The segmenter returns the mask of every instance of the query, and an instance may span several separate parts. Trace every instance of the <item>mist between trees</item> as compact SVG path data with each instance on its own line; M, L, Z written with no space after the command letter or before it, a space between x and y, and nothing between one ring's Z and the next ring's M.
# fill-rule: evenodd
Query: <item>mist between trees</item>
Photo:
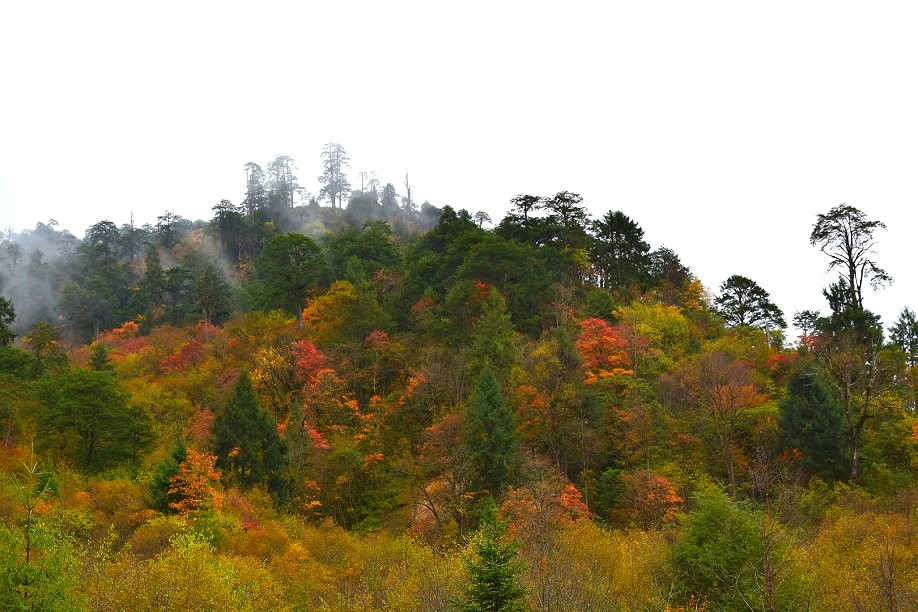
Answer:
M672 249L650 247L638 222L619 210L591 219L579 194L518 195L496 224L487 214L416 202L407 172L397 188L367 172L352 174L344 147L330 142L321 153L321 192L314 197L299 187L294 160L281 155L267 165L245 164L242 200L215 202L212 219L193 222L168 211L146 226L99 221L79 239L50 222L6 235L0 253L0 607L5 609L650 610L911 610L918 606L918 551L915 512L918 453L916 317L908 307L888 331L869 309L871 293L892 281L873 254L886 226L844 203L815 218L809 240L839 277L822 291L828 309L783 314L760 284L736 270L712 296ZM786 336L789 317L803 334Z

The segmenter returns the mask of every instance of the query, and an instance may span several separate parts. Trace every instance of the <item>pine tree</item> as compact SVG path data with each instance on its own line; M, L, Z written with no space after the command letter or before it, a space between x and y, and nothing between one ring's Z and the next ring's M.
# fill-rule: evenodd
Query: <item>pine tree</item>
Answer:
M161 512L170 512L174 511L172 504L181 500L174 494L168 494L172 478L179 472L179 466L186 460L188 452L187 442L184 437L180 437L174 443L169 457L160 464L157 468L150 485L150 499L151 507Z
M519 549L519 542L507 540L507 526L498 516L497 507L493 499L489 498L485 505L480 527L472 542L473 553L467 561L470 583L466 590L466 601L463 609L469 612L490 611L497 612L511 612L525 609L522 600L526 593L518 581L523 568L516 557Z
M287 446L279 436L276 425L271 417L261 409L251 379L244 372L236 384L232 396L225 408L215 417L213 429L217 459L216 466L243 486L251 486L258 483L266 483L269 490L282 500L287 498L288 484L283 474L286 462Z
M825 477L834 478L843 477L845 464L844 433L845 421L841 404L824 382L813 371L802 368L790 377L786 396L779 407L779 423L784 444L801 452L803 465Z
M493 494L497 493L513 480L522 462L519 444L515 431L516 427L515 416L503 395L498 382L490 367L486 367L478 378L469 406L465 436L466 445L471 458L477 469L477 485Z
M497 289L492 289L482 304L482 313L471 333L472 344L469 361L472 373L477 375L487 366L493 368L499 377L504 379L509 374L510 368L519 361L519 351L514 340L515 332L504 298Z

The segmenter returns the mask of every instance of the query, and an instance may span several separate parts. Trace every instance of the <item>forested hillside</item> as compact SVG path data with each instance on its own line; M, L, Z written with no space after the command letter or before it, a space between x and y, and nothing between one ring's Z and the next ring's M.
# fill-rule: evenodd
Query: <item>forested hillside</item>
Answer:
M516 196L503 219L413 201L407 175L403 194L365 175L358 190L346 179L346 152L332 143L324 150L321 199L303 198L288 157L248 166L242 203L218 202L210 220L191 221L168 211L149 225L94 223L81 239L49 222L5 237L0 250L0 609L7 610L748 610L918 610L918 322L908 307L887 330L870 310L871 292L892 280L872 254L884 223L842 203L813 220L810 239L838 280L824 290L826 312L781 313L764 288L738 270L711 295L678 254L664 247L652 251L636 218L617 210L592 219L576 192Z

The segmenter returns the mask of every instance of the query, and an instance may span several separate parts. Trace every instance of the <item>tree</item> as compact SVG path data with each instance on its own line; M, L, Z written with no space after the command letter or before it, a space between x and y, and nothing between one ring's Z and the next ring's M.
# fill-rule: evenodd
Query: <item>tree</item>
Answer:
M193 305L194 295L194 277L191 271L183 266L175 266L165 271L163 277L163 295L167 311L167 318L172 324L179 325L183 323L190 312Z
M303 318L309 324L316 342L324 346L328 346L345 342L363 340L372 330L386 328L386 318L378 302L373 286L367 282L357 287L347 281L335 281L326 293L310 300L302 312Z
M511 367L519 361L519 351L514 340L515 332L503 297L498 290L492 288L482 305L482 313L471 332L472 345L469 360L473 374L477 375L487 367L492 367L500 378L505 379L509 376Z
M0 347L9 346L17 335L11 331L10 326L15 319L15 310L12 303L4 297L0 296Z
M145 269L139 284L138 299L140 303L140 309L148 320L152 320L153 310L161 305L165 288L165 273L162 267L159 252L159 247L152 245L147 249L145 256Z
M890 340L894 345L900 347L905 354L908 364L912 367L918 365L918 320L914 311L906 306L900 313L895 323L890 329Z
M718 311L730 327L751 327L764 330L786 328L786 323L781 311L770 299L769 293L752 280L740 275L733 275L720 285L720 294L715 300Z
M265 174L261 166L253 162L249 162L244 166L246 173L246 194L243 204L244 211L250 222L254 222L256 213L264 209L266 205Z
M502 393L498 382L490 367L485 367L478 378L469 404L464 439L469 451L470 456L477 469L477 485L493 494L497 494L514 479L522 462L518 440L515 433L516 425L515 416Z
M50 469L44 468L32 455L29 462L22 462L22 474L14 473L12 478L14 487L14 498L26 514L25 533L25 565L31 564L32 538L36 511L40 504L56 492L54 476Z
M849 454L850 480L857 484L861 471L861 455L864 433L869 422L876 417L880 408L879 399L895 384L898 364L889 351L882 347L882 334L874 320L856 317L870 314L852 307L834 315L833 319L854 314L855 318L845 320L841 329L831 320L821 322L823 326L814 352L818 358L821 376L841 403L845 422L844 432L847 450Z
M685 391L693 395L702 411L703 423L713 438L714 446L722 457L731 494L737 490L737 472L742 463L738 441L738 435L744 414L763 405L766 399L755 386L752 375L752 367L749 362L736 359L725 350L714 347L698 355L686 368L683 382Z
M650 261L649 255L650 247L643 239L644 231L630 218L620 211L609 211L599 220L594 222L590 253L592 262L597 270L599 279L599 287L610 290L627 288L631 285L643 285L649 279Z
M222 501L222 497L216 486L221 477L214 467L216 456L188 448L186 457L179 465L177 471L171 478L167 494L176 499L170 503L170 507L182 514L195 513L201 510L219 509Z
M272 216L275 221L283 219L286 212L293 208L296 200L295 195L301 191L301 187L297 182L297 178L294 174L294 161L290 156L279 155L267 167L267 186L266 202Z
M812 342L812 334L815 333L820 316L819 311L807 310L794 312L793 323L801 332L800 339L802 345L806 346L810 346Z
M689 268L682 263L677 253L668 247L662 246L650 254L652 285L657 291L661 300L668 304L677 305L682 305L685 290L695 278Z
M212 208L214 216L210 223L220 242L221 253L225 253L230 256L230 247L234 247L233 259L239 262L242 258L245 228L245 218L242 212L242 208L233 204L228 199L224 199Z
M499 518L496 503L489 497L484 507L479 529L472 541L471 552L466 562L470 583L466 589L466 601L463 609L469 612L508 612L524 610L523 600L525 593L518 580L523 568L517 558L519 547L517 542L507 540L507 525Z
M248 487L258 483L266 483L269 490L282 500L286 497L287 487L283 472L286 463L287 447L278 434L276 422L261 408L249 375L243 373L235 385L232 396L223 410L219 412L213 423L216 465L242 485Z
M114 377L106 372L77 369L48 380L41 390L41 399L45 406L39 421L39 432L44 448L63 449L81 468L95 472L136 457L153 439L152 426L148 417L128 405L127 396L119 387Z
M840 268L844 284L845 302L848 307L863 311L863 287L865 280L872 288L876 289L892 282L890 275L872 260L875 245L874 232L878 229L886 229L885 224L879 221L868 220L863 212L856 208L845 204L841 204L832 208L828 213L819 215L810 235L810 243L830 258L829 270Z
M386 183L382 190L379 200L381 206L386 217L390 222L398 218L400 211L397 191L392 183Z
M156 467L150 485L150 503L152 508L164 513L175 511L174 504L182 500L175 492L170 491L173 477L179 472L179 467L186 459L188 455L188 447L187 440L182 436L175 440L168 457Z
M581 333L576 344L583 359L582 367L586 374L585 384L594 384L601 381L621 376L631 376L635 373L631 368L632 362L627 350L628 344L626 340L616 333L608 323L601 319L591 318L581 322Z
M327 143L323 149L321 156L324 170L317 180L322 184L319 194L319 198L327 198L333 208L343 208L343 200L349 194L351 187L347 178L346 172L350 164L349 158L342 145L335 143Z
M587 239L586 226L588 222L588 213L582 205L583 198L578 194L567 191L563 191L543 200L542 206L549 214L549 218L555 228L555 235L552 241L557 246L563 249L581 249L587 247Z
M205 325L205 340L209 339L209 325L213 323L220 324L231 314L229 299L230 288L220 275L211 266L205 265L200 274L195 289L195 303L200 312Z
M159 243L163 248L168 250L175 246L181 239L180 226L185 219L168 211L167 211L157 217L157 222L153 233Z
M271 238L260 255L257 264L257 277L260 283L251 288L258 306L268 309L280 309L299 317L302 326L302 312L307 296L317 288L326 271L327 263L320 247L311 238L298 234L280 234Z
M546 218L531 217L530 214L541 207L543 199L538 196L520 194L511 199L511 210L501 221L495 231L499 235L506 239L512 239L535 247L544 246L547 242L545 234L546 224Z
M769 609L765 603L766 595L759 582L765 557L760 526L761 518L755 513L734 502L724 492L709 489L697 494L695 501L696 509L684 519L681 537L674 547L673 560L678 589L687 602L696 597L709 601L715 610L752 610Z
M779 407L779 423L783 445L800 451L803 465L813 472L832 478L843 477L845 460L843 435L845 424L843 410L838 399L814 371L804 366L789 378L787 393Z

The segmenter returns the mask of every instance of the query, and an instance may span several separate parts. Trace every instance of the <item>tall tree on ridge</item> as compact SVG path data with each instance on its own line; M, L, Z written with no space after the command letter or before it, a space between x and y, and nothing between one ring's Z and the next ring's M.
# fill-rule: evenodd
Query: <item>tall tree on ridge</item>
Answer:
M714 300L718 310L730 327L749 327L766 330L771 329L782 329L787 326L782 312L770 299L769 293L751 279L740 275L733 275L720 285L720 295Z
M320 198L327 198L333 208L343 208L343 201L350 191L351 187L347 178L346 171L350 166L350 160L342 145L335 143L327 143L321 154L323 166L323 173L317 178L322 185L319 195Z
M867 220L865 214L857 208L844 204L832 208L828 213L819 215L810 236L810 243L830 258L829 271L840 267L848 306L863 311L863 287L865 280L875 289L891 283L893 278L873 261L875 241L873 237L875 230L887 228L882 221Z
M592 223L593 231L591 249L591 259L599 274L599 286L604 289L626 288L630 285L644 283L649 276L650 261L649 256L650 247L643 239L644 231L629 217L620 211L609 211L599 220Z
M249 162L245 164L246 178L246 195L243 203L244 211L250 222L254 222L256 212L261 210L265 207L266 203L265 174L261 166L253 162Z

